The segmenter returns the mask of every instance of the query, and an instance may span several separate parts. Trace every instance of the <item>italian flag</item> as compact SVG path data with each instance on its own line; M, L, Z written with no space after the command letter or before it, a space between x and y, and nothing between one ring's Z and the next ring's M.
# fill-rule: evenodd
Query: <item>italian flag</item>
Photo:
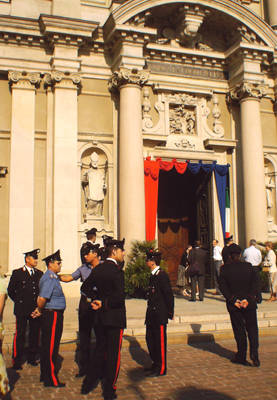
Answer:
M226 188L225 197L225 238L228 238L230 235L230 199L229 188L227 184Z

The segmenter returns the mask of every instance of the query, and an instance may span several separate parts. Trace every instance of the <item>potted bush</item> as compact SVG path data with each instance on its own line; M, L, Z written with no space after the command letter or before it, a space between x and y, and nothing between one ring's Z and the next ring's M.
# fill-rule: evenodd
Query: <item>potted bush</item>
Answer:
M146 264L146 252L150 250L156 248L156 241L133 241L131 249L130 259L126 266L125 271L125 291L127 296L138 298L145 298L148 287L149 280L150 274L150 270ZM162 259L160 267L166 270L166 263Z

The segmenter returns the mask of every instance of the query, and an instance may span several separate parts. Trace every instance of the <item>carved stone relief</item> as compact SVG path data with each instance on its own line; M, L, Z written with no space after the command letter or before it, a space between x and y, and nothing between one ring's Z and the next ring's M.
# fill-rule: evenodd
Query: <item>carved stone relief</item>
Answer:
M224 136L224 127L220 120L221 112L217 95L213 94L212 99L213 106L211 111L208 106L207 101L210 96L194 96L189 94L169 93L158 93L158 100L154 106L159 118L157 124L154 125L151 113L152 106L151 106L149 89L147 86L143 91L142 115L143 117L142 125L144 134L155 135L158 137L164 136L166 142L166 146L172 148L180 148L194 150L203 149L203 141L207 138L211 137L216 138L220 138ZM208 125L208 118L212 111L213 129L210 129Z

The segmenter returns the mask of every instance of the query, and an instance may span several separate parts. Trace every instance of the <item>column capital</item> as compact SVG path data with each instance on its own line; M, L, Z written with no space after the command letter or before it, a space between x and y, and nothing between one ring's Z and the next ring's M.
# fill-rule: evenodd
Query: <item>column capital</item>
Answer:
M139 70L135 68L131 69L125 68L121 68L117 71L115 71L109 81L109 90L111 91L119 89L123 86L128 84L135 85L142 87L147 81L149 77L149 71L147 70Z
M75 89L79 89L81 85L81 75L78 73L74 73L57 71L53 71L50 73L48 73L44 75L44 79L43 79L45 88L46 87L51 86L52 88Z
M267 86L263 84L244 81L244 82L238 84L230 90L227 96L229 102L233 101L237 101L239 102L247 98L250 98L259 100L266 95L267 91Z
M9 71L8 73L8 77L9 83L13 88L22 89L33 90L37 87L38 87L41 81L40 75L41 74L36 72L16 71Z

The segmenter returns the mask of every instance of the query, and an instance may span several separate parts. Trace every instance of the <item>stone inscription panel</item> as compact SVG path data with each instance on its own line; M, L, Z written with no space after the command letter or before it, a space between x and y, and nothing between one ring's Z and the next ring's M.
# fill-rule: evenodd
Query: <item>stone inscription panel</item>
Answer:
M193 67L180 64L164 63L154 62L148 61L147 66L151 72L163 73L161 74L179 75L193 77L221 80L228 80L228 73L223 71L205 68Z

